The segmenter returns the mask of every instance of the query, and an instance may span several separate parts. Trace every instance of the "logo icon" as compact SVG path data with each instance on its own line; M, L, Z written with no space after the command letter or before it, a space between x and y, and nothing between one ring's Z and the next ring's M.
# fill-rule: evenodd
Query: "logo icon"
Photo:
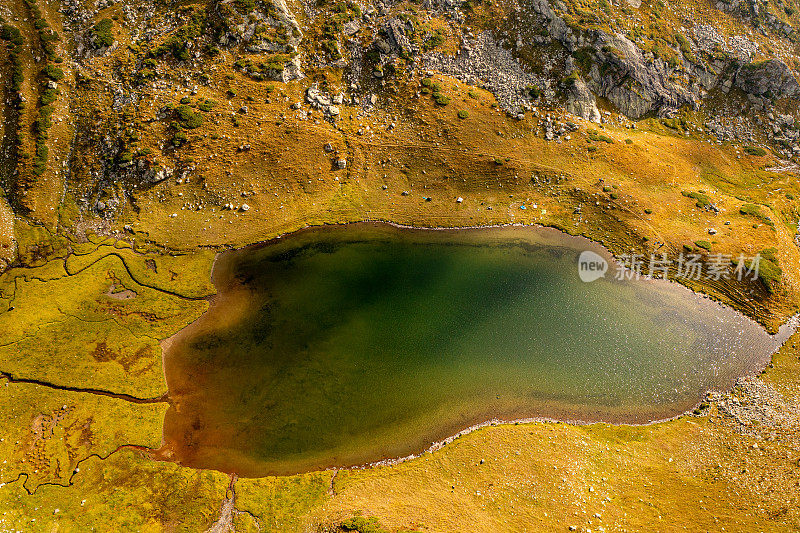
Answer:
M587 250L582 252L578 259L578 272L580 279L584 282L592 282L604 276L608 269L608 263L602 256L592 251Z

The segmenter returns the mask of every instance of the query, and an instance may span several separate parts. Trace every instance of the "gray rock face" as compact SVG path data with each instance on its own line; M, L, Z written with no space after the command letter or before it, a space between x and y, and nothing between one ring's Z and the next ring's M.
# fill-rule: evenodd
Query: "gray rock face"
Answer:
M761 30L769 29L785 36L789 36L795 32L794 28L789 24L781 20L767 8L767 5L757 0L716 0L714 4L716 8L734 15L752 24Z
M453 76L466 83L478 85L492 92L496 97L502 108L512 112L516 116L529 102L526 93L526 86L536 86L542 88L545 93L553 94L547 87L546 80L539 76L525 71L511 53L497 43L489 32L482 32L473 39L465 40L461 52L455 56L435 52L424 55L424 66Z
M739 69L733 80L715 73L725 71L725 64L714 64L711 71L698 65L687 64L687 72L681 75L672 67L649 53L645 54L639 47L624 36L599 30L575 33L554 10L548 0L533 0L532 9L542 20L550 37L556 40L571 53L587 51L590 66L584 77L587 88L599 96L607 98L625 115L632 118L639 118L653 112L662 115L669 110L689 105L697 109L704 91L720 84L726 92L734 85L751 95L764 98L777 98L800 95L800 85L788 66L779 60L747 65ZM749 61L757 52L757 45L742 36L736 36L726 39L710 27L696 27L694 32L701 50L712 49L716 47L726 50L735 58L734 66L740 61ZM570 111L585 117L590 111L586 94L579 85L575 85L570 96Z
M734 80L734 84L746 93L757 96L780 98L800 95L800 84L787 65L779 60L773 59L767 61L747 64L738 71Z
M271 9L266 9L257 3L255 8L246 16L238 13L229 21L225 14L220 12L220 5L230 3L223 0L214 0L210 6L219 16L228 22L226 30L219 38L219 44L229 46L242 42L249 53L256 53L293 52L297 50L303 36L300 25L284 0L275 0L270 3ZM299 57L296 57L285 65L283 70L270 72L266 77L278 81L285 82L304 78ZM287 38L283 41L274 41L265 38L259 30L266 27L282 30Z
M381 38L377 38L374 43L374 48L380 53L385 54L389 54L392 50L391 45Z
M678 108L686 104L697 107L698 98L688 90L670 79L672 72L662 60L646 58L638 47L625 37L618 35L611 35L598 31L592 46L597 51L598 59L592 67L592 78L587 83L596 93L609 99L625 115L634 118L639 118L650 112L660 113L663 109Z
M569 99L566 108L570 113L590 121L599 123L601 119L600 113L597 107L595 98L585 83L582 79L577 79L568 87Z
M591 71L586 75L586 84L593 92L608 99L625 115L637 119L650 112L658 112L663 108L678 108L686 104L697 106L697 97L684 87L672 81L670 77L673 73L662 60L644 56L641 50L627 38L618 34L612 35L600 30L577 34L554 12L547 0L533 0L533 10L542 18L550 36L559 42L572 54L582 47L593 51Z
M393 18L388 21L386 30L396 48L401 52L410 52L412 49L412 45L407 35L407 30L413 33L413 24L410 22L404 22L398 18Z

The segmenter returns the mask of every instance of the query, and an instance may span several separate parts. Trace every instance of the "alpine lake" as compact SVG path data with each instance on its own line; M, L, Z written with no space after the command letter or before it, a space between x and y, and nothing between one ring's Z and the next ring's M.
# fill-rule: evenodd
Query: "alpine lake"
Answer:
M165 372L172 402L164 423L165 447L180 464L255 477L361 465L421 452L436 442L488 420L552 419L577 422L644 423L673 417L696 406L708 389L729 388L737 377L760 370L788 333L772 336L746 316L671 281L648 279L617 279L611 273L587 284L578 277L578 255L587 249L614 263L603 246L547 228L511 227L451 230L420 230L365 223L305 229L271 241L218 255L212 277L218 292L206 314L165 343Z

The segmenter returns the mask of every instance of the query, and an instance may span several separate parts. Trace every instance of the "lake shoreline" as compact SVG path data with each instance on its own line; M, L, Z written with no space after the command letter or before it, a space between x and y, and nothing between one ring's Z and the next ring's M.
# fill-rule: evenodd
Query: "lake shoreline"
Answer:
M483 428L493 426L538 423L548 423L578 425L608 424L615 426L647 426L672 421L688 415L699 405L708 394L717 389L708 389L693 406L675 415L639 423L607 421L603 420L583 420L579 418L566 418L542 416L506 419L495 417L469 426L452 435L436 441L422 451L404 456L373 461L357 465L325 468L299 471L305 471L362 469L399 464L419 457L427 453L438 450L463 436ZM514 223L483 226L439 227L417 227L382 221L365 221L339 224L311 225L267 240L228 250L217 254L212 264L211 279L218 291L209 299L212 306L221 295L215 277L221 256L233 252L262 247L284 240L290 236L312 230L362 225L377 227L388 227L401 230L456 232L462 230L484 230L508 228L533 228L584 241L588 246L601 248L614 260L613 254L605 246L582 235L573 235L551 226ZM778 351L788 335L774 347L773 351L746 373L737 375L736 379L759 374L769 363L773 354ZM713 301L722 307L730 309L751 320L745 313L712 297L705 293L695 291L680 283L668 279L659 281L669 281L690 290L695 296ZM195 321L166 339L162 340L165 362L170 348L177 337L187 332L193 324L201 320L208 311ZM781 327L788 326L797 328L796 316ZM646 278L647 281L657 281L661 278ZM779 334L769 336L774 338ZM164 370L166 380L166 367Z
M767 368L772 358L783 346L800 325L800 313L790 318L782 327L786 327L786 337L775 348L762 368L739 376L733 386L724 391L710 389L705 393L705 397L686 410L673 416L640 423L624 423L575 419L562 419L550 417L533 417L518 419L505 419L495 418L479 423L470 426L453 435L434 442L426 449L418 453L396 458L391 458L348 467L331 467L323 469L327 471L350 470L362 470L373 468L399 465L405 462L419 458L426 454L433 453L452 443L458 439L479 430L489 427L529 424L564 424L572 426L589 426L603 424L618 427L646 427L678 420L687 416L698 417L706 416L707 410L700 414L696 415L692 412L713 395L730 391L740 379L759 375Z
M560 226L535 223L530 224L514 222L481 225L445 226L430 226L403 224L389 220L375 219L365 219L365 220L316 224L307 224L301 227L280 233L272 237L236 247L231 247L217 254L217 256L234 251L263 247L283 240L294 235L319 229L330 228L337 228L361 225L368 225L376 227L385 226L397 229L420 231L445 232L454 232L474 230L514 228L529 228L550 230L566 236L584 240L590 246L599 246L619 265L618 257L605 242L593 239L583 233L570 233ZM681 281L681 278L651 278L642 274L641 279L663 279L667 281L687 288L696 294L725 306L730 307L758 323L771 334L777 334L777 329L766 322L771 318L757 313L748 313L748 308L741 302L734 300L727 302L721 297L713 292L714 285L703 283L691 284ZM791 319L793 315L785 315L785 320L778 323L778 326ZM213 284L213 264L211 276Z

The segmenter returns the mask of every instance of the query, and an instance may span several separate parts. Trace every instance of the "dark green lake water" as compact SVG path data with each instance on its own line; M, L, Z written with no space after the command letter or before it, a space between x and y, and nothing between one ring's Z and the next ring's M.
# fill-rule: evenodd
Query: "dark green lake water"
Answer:
M586 284L578 278L577 255L588 248L610 259L602 248L585 240L542 228L503 228L451 231L411 230L379 225L359 224L306 230L269 243L223 254L214 267L214 281L220 293L205 316L173 338L165 358L166 377L174 403L165 420L164 437L180 463L252 476L291 473L333 466L350 466L417 453L436 441L491 418L510 420L541 416L566 420L640 423L676 415L694 406L708 388L729 387L735 378L764 365L778 341L746 317L673 283L653 280L621 281L608 277Z

